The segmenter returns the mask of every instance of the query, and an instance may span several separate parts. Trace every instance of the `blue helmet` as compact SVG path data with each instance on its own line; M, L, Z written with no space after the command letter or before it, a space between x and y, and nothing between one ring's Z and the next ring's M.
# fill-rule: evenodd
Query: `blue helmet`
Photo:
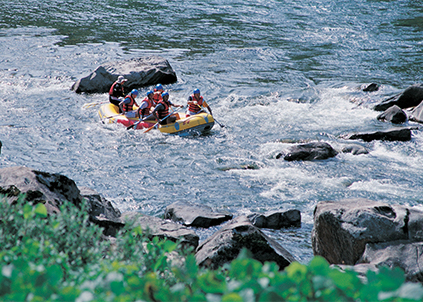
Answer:
M155 88L157 89L155 90L163 90L163 86L161 84L157 84Z
M167 92L165 92L161 94L162 98L166 97L164 96L169 96L169 93Z
M198 94L196 93L200 94L200 90L199 89L195 89L193 92L193 94Z
M138 96L138 90L134 89L131 91L132 96L133 95Z
M154 94L154 92L150 90L150 91L147 92L147 96L151 95L149 94Z

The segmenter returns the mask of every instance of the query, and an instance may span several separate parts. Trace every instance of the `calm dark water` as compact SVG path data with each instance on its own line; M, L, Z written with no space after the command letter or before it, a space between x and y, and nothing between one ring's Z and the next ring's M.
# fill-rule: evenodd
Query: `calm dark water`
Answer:
M387 129L394 126L375 120L378 113L371 110L371 105L422 81L423 45L423 6L417 1L315 1L307 0L285 1L56 1L0 1L0 139L3 144L0 167L23 165L53 173L61 173L76 181L78 185L96 189L123 211L137 211L158 216L162 215L166 206L178 199L206 204L218 209L227 209L238 215L251 212L297 208L302 212L303 228L266 232L279 240L300 262L307 262L312 256L310 236L314 206L320 201L359 197L388 202L418 206L423 204L421 170L423 138L422 132L414 130L412 142L357 142L371 150L369 155L339 154L335 159L312 162L286 162L274 158L280 152L286 152L293 143L308 141L326 141L339 150L349 143L339 136L351 132ZM165 86L174 102L184 104L192 89L199 88L219 121L228 127L215 126L210 135L197 137L168 136L152 131L147 134L99 123L96 107L83 109L85 103L108 100L106 94L78 95L69 90L76 79L87 75L102 63L153 54L167 58L178 75L178 83ZM372 82L381 85L378 92L364 93L359 89ZM140 88L143 94L152 87ZM205 232L202 236L210 235L214 229ZM361 107L354 100L364 102ZM257 169L243 169L250 165Z

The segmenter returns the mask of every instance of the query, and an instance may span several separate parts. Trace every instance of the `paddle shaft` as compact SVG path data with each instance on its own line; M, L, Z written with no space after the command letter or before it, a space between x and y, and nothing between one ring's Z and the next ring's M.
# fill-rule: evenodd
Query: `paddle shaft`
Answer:
M216 120L214 116L213 117L214 121L221 127L222 127L222 128L226 126L220 123L220 122ZM205 111L205 108L201 106L197 103L196 105L201 109Z

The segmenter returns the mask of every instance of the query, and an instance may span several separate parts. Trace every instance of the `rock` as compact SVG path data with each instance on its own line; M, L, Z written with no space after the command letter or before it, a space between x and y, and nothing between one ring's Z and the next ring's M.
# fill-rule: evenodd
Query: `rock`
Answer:
M294 257L274 240L268 237L252 224L247 217L241 216L229 222L213 235L207 239L197 248L195 257L198 264L203 267L207 267L212 269L216 269L233 260L239 255L240 251L244 248L248 249L252 254L253 258L263 263L267 261L276 262L279 266L282 269L295 261Z
M407 115L401 108L396 105L393 105L386 110L381 114L377 116L377 120L382 120L398 124L403 123L407 121Z
M65 199L78 207L81 207L82 198L79 190L74 181L60 174L52 174L45 172L38 171L25 167L19 166L17 167L11 167L0 169L0 193L8 196L8 202L14 202L19 194L24 192L26 195L26 200L34 203L44 203L49 214L60 212L60 207Z
M186 227L174 222L156 217L144 215L140 213L134 212L124 212L121 217L125 223L129 221L135 221L135 226L139 226L151 237L157 236L161 238L165 238L175 242L179 241L184 244L197 248L199 241L199 236L193 231Z
M0 155L1 153L2 142L0 140Z
M307 160L322 160L334 157L339 153L331 147L328 143L322 142L313 142L305 144L298 145L293 147L288 154L284 156L284 160L290 161Z
M391 268L395 267L399 267L404 270L407 281L416 282L423 282L423 242L395 241L396 242L376 243L371 243L367 244L363 255L359 262L360 263L368 263L376 267L386 266Z
M388 99L377 105L373 109L377 111L383 111L387 110L390 106L396 105L403 109L406 108L414 107L419 105L423 99L423 84L415 84L403 90L404 92Z
M421 103L411 111L410 117L409 119L416 122L423 123L423 102Z
M372 83L370 84L364 88L363 87L362 91L367 92L371 92L378 91L379 89L379 85L374 83Z
M108 201L96 191L86 187L81 187L80 192L81 196L87 200L88 206L88 212L91 222L100 226L104 229L103 234L106 236L116 236L118 230L124 226L124 224L120 218L121 214L119 210L114 208L110 201Z
M415 128L402 128L400 129L393 129L368 133L364 133L350 134L345 136L344 138L346 139L353 140L360 139L366 142L369 142L374 140L391 141L410 141L411 139L411 130Z
M206 228L220 224L231 219L232 219L233 215L227 212L216 212L210 207L206 205L202 205L185 202L176 202L166 207L165 213L165 219L169 219L174 221L179 222L186 226L199 227Z
M284 212L273 212L264 214L260 214L256 213L254 214L248 215L248 218L255 227L261 228L278 229L292 227L301 227L301 214L299 210L292 209Z
M342 150L343 153L351 153L354 155L368 154L369 152L366 148L360 145L348 145L350 146L345 146Z
M365 199L348 199L337 202L327 201L318 203L314 212L314 226L312 232L312 246L314 254L322 256L331 264L340 264L353 265L360 259L367 243L377 243L408 239L409 235L408 231L409 215L410 211L403 206L395 205L391 205L381 202L377 202Z
M156 83L167 84L177 82L176 74L170 65L168 61L158 56L148 56L150 57L138 58L116 62L108 62L98 67L89 75L76 81L73 85L71 89L77 93L108 93L109 90L114 81L116 81L119 75L123 75L128 81L124 85L125 91L129 91L133 89L158 84Z

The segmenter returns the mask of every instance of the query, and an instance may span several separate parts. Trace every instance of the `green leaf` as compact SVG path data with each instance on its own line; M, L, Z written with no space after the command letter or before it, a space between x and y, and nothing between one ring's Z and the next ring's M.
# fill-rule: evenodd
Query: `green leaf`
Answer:
M242 302L244 301L242 297L239 294L235 293L224 294L221 300L221 302Z
M38 203L35 208L35 213L39 216L45 218L46 218L48 214L47 213L47 209L44 204L40 203Z
M26 203L23 207L23 213L24 219L27 219L31 217L32 215L33 208L30 204Z

